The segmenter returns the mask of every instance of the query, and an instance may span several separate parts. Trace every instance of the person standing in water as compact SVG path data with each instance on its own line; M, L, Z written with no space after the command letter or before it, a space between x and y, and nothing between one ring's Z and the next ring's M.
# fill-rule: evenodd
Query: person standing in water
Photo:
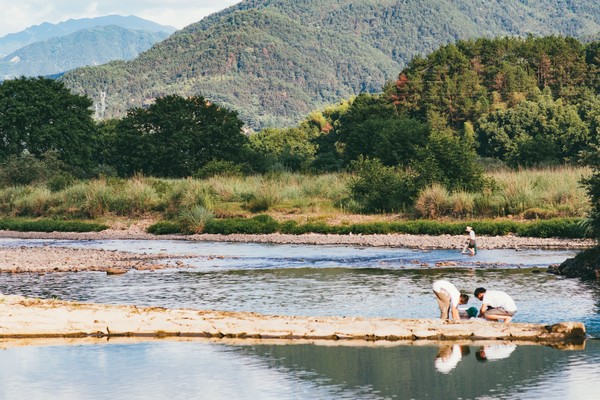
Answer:
M462 252L462 254L466 254L468 250L469 251L471 256L477 254L477 250L475 233L472 227L471 226L467 226L466 228L466 232L468 232L469 237L464 248Z

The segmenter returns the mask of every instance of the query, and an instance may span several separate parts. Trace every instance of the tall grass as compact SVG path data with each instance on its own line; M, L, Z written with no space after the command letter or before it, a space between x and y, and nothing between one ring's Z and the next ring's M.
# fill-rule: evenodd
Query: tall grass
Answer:
M505 199L504 207L506 214L519 215L531 208L540 208L553 212L555 216L570 217L583 216L589 209L589 200L584 188L580 184L582 178L590 176L592 171L588 168L560 167L551 168L531 169L512 171L503 171L490 174L499 187L496 193L501 193Z
M189 209L185 209L181 211L179 218L180 223L186 232L191 233L201 233L208 222L214 219L214 213L199 205L197 205Z
M58 192L51 192L43 186L17 186L0 188L0 216L15 216L97 218L114 215L136 217L151 214L168 219L178 219L187 212L190 222L201 208L221 216L251 216L256 213L267 212L277 214L313 214L305 219L327 215L346 215L358 209L349 197L348 183L351 177L346 174L307 175L285 172L269 174L244 177L234 176L213 177L206 179L165 179L136 176L129 179L99 179L75 182ZM565 167L511 171L504 170L488 173L488 186L480 193L450 192L438 185L423 189L413 208L405 211L409 214L424 218L485 218L508 217L539 219L557 217L584 217L589 207L586 191L579 184L581 178L592 174L588 168Z
M442 216L447 215L451 207L449 193L446 188L438 184L433 184L432 186L422 190L417 199L414 206L416 215L420 217L433 219Z

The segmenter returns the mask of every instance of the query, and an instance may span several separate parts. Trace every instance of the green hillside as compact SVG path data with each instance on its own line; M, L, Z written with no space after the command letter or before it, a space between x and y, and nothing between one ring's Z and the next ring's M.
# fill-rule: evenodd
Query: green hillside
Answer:
M149 49L153 44L166 38L169 34L165 32L157 32L133 30L111 25L80 30L65 36L53 38L48 40L31 44L8 55L0 61L0 77L5 78L23 76L41 76L55 74L70 70L85 65L97 65L118 59L128 60L133 58L143 51Z
M113 62L102 66L81 68L66 74L62 79L68 87L93 99L100 118L121 116L130 108L151 104L156 97L169 94L200 95L239 112L241 118L253 128L294 124L310 111L360 92L379 92L386 82L397 78L399 71L416 55L430 53L440 45L464 38L533 34L537 35L558 34L584 37L600 33L600 4L594 0L579 1L577 5L564 1L464 0L452 2L445 0L383 0L377 1L355 0L252 0L243 2L179 31L130 62Z

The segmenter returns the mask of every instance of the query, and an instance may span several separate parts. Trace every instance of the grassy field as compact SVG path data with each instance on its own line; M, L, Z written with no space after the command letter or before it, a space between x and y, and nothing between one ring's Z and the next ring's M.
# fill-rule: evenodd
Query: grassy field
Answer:
M0 217L47 218L58 220L80 219L100 221L110 225L111 219L127 218L132 219L144 218L178 221L190 232L201 232L208 221L221 218L246 218L266 213L279 223L292 221L298 224L317 223L344 226L360 223L389 222L419 219L432 219L447 221L503 219L518 220L541 220L553 218L584 218L589 206L585 191L579 183L582 177L589 176L589 168L558 168L494 172L487 175L487 188L481 193L454 192L449 194L443 187L433 185L421 193L414 207L394 214L365 215L360 213L360 206L350 196L348 185L351 175L347 174L308 175L285 173L245 177L214 177L206 180L188 179L171 180L139 176L129 179L113 178L81 181L59 191L52 191L44 186L28 186L6 187L0 189Z

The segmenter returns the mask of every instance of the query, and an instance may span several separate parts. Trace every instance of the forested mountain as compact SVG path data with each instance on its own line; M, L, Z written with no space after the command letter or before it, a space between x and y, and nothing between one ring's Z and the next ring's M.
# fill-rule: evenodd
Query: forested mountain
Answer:
M109 25L80 30L65 36L52 38L46 41L33 43L14 52L0 60L0 76L4 79L21 76L41 76L61 73L79 67L87 65L98 65L114 60L129 60L148 49L154 44L166 38L170 34L166 32L141 31L123 28L115 25Z
M428 54L441 45L465 38L501 36L556 34L589 37L600 32L600 3L595 0L568 1L560 0L499 0L492 2L484 0L318 0L247 0L177 32L134 60L78 69L67 74L62 78L66 85L77 93L89 95L95 101L100 118L122 116L128 108L149 105L157 97L169 94L200 95L240 112L240 116L253 128L293 124L310 111L360 92L375 92L381 90L386 81L395 80L406 63L418 54Z
M49 39L68 35L79 30L102 26L116 25L128 29L152 32L162 32L171 33L176 30L174 27L162 25L134 16L128 16L111 15L95 18L71 19L57 24L47 23L32 26L20 32L8 34L0 38L0 57L4 57L9 54L21 48L34 43L45 41Z

